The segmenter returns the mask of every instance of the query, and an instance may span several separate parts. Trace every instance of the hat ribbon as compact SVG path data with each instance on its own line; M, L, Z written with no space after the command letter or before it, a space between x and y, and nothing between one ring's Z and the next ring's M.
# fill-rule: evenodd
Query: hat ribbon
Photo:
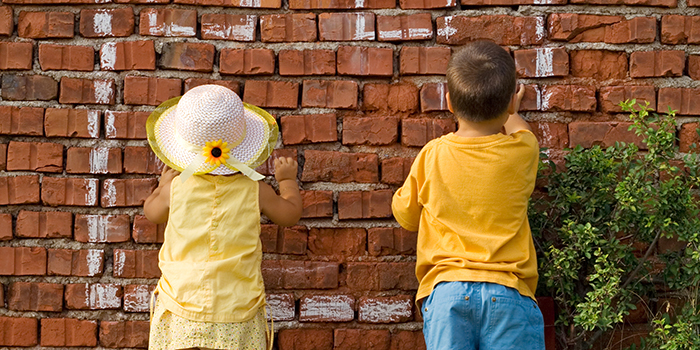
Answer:
M180 178L183 183L208 159L202 154L202 148L183 139L176 131L174 137L178 144L190 152L195 153L195 157L183 171L180 175ZM229 157L226 162L251 179L257 181L264 179L264 176L240 161L233 156L229 154Z

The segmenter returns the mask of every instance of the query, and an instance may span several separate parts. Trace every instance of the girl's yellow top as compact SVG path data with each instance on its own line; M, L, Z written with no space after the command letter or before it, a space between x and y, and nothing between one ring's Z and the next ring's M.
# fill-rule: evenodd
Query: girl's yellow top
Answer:
M162 272L158 285L159 301L172 313L189 320L215 322L239 322L251 319L265 303L265 293L261 271L262 249L259 237L260 233L259 184L243 175L238 174L230 176L217 176L209 175L191 176L184 184L177 177L172 181L168 224L165 231L165 241L159 253L159 266Z

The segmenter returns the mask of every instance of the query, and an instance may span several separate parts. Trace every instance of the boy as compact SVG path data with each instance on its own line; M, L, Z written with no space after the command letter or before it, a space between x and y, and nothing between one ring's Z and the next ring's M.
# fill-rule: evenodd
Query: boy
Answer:
M424 336L428 349L453 350L490 350L513 349L544 350L544 326L542 316L534 298L538 275L536 256L527 217L528 200L534 188L539 154L538 143L529 126L517 113L524 91L522 86L515 95L516 79L514 60L506 51L493 42L478 41L466 45L452 57L447 70L448 90L447 97L448 107L458 120L459 130L427 143L415 159L405 183L393 196L392 209L396 220L406 229L418 232L416 274L420 284L416 297L424 317Z

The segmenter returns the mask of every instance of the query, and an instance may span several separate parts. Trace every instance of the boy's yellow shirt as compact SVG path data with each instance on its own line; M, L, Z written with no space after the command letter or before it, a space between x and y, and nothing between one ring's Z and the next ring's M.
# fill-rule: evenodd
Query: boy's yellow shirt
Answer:
M392 208L396 220L407 230L418 231L416 273L420 285L415 300L427 297L437 283L451 281L492 282L517 289L520 293L533 299L538 277L536 255L527 216L528 199L534 189L538 164L539 148L535 136L529 131L522 130L510 135L498 134L481 137L467 138L449 134L427 143L414 161L407 179L393 197Z

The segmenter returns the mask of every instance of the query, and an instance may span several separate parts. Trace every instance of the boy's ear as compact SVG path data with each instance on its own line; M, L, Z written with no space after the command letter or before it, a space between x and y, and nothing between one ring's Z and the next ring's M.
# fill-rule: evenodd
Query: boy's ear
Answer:
M445 96L447 104L448 109L451 113L455 113L454 112L450 99L450 95L448 91Z

